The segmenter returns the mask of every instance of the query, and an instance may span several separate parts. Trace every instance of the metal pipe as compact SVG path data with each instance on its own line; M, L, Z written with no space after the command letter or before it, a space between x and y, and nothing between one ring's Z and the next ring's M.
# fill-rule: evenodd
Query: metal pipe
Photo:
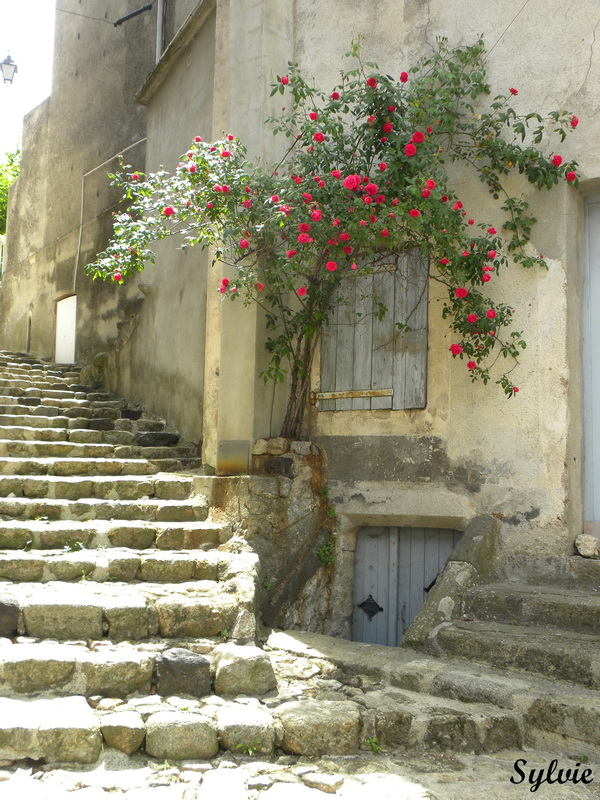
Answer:
M165 5L164 0L158 0L157 7L157 25L156 48L156 64L160 61L163 52L164 32L164 17Z
M116 27L120 25L124 22L148 10L151 10L153 5L154 4L150 3L120 18L113 23L114 27Z

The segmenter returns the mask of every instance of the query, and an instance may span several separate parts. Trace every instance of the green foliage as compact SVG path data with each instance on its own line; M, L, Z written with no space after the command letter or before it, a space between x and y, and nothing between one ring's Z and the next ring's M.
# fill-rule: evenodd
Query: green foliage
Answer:
M227 642L229 638L229 632L227 629L223 629L218 632L217 636L221 639L222 642Z
M113 179L130 205L127 213L115 215L113 242L87 269L91 276L120 283L154 261L153 242L175 234L182 236L184 246L213 247L214 259L224 263L229 273L215 289L225 299L259 304L265 309L269 363L261 376L267 381L289 380L289 401L281 436L297 436L307 398L311 367L321 328L327 325L336 306L340 283L351 276L397 271L398 255L417 248L428 257L431 278L444 286L442 312L456 337L450 353L466 362L469 378L487 383L499 358L507 360L504 370L493 377L509 397L517 391L510 376L526 343L520 330L513 330L513 308L487 294L502 269L515 262L525 267L546 266L543 257L527 247L535 220L524 197L509 195L504 179L517 173L541 191L565 180L577 186L576 163L552 154L551 137L562 141L579 120L568 111L517 113L511 104L515 89L488 98L483 41L451 50L443 39L435 52L398 78L382 73L374 62L363 62L358 39L347 55L354 61L351 69L342 72L339 85L324 92L307 83L294 62L271 90L286 98L282 112L268 120L275 135L286 141L285 155L271 170L247 162L244 144L232 134L211 144L196 138L171 176L162 171L145 176L123 173ZM449 178L449 168L456 161L470 166L506 216L500 233L486 221L469 216ZM410 329L410 309L404 319L393 320L399 332ZM378 317L386 312L384 298L376 301Z
M371 737L365 737L364 743L372 752L376 754L382 752L382 747L376 735Z
M19 175L21 154L18 148L13 152L6 154L6 160L0 164L0 235L6 234L7 205L8 203L8 191L10 186Z
M242 743L238 744L235 749L245 755L253 755L257 750L260 744L260 740L257 736L250 744Z
M84 544L79 540L77 540L72 537L68 537L64 546L63 547L64 552L74 552L79 551L84 549Z
M333 534L330 534L327 539L323 544L316 548L316 554L322 567L329 568L336 564L335 542L335 538Z

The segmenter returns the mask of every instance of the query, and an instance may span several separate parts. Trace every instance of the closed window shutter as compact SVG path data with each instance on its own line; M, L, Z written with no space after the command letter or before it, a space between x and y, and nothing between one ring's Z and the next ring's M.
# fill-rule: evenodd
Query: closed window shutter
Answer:
M356 397L319 400L319 410L378 409L424 408L426 403L427 319L427 286L428 268L427 259L417 250L394 257L386 270L378 269L368 276L350 277L341 284L338 301L329 325L323 329L321 356L321 393L354 391L393 390L392 396ZM378 299L388 308L381 320L377 315ZM400 331L395 322L406 322L410 330Z

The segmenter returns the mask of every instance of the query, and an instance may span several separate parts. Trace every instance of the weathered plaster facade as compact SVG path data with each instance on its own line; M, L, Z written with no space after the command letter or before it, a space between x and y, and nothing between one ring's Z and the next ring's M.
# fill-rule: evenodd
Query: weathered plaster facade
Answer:
M53 303L72 290L82 175L146 134L146 169L173 168L195 133L207 138L233 132L244 140L252 157L276 161L277 144L263 123L281 101L269 97L270 85L292 59L322 87L334 86L351 39L362 33L364 54L393 75L410 66L443 36L453 45L470 44L482 33L488 48L488 76L494 94L516 86L515 110L570 108L582 118L580 129L559 148L563 157L579 160L580 190L565 185L540 194L514 176L512 190L523 192L538 218L531 245L548 260L548 272L508 269L494 284L495 297L515 304L528 346L514 375L520 394L508 401L493 383L486 387L469 382L464 362L449 358L449 332L440 314L436 285L430 287L427 406L421 410L309 412L306 433L325 453L328 483L337 509L340 560L351 571L355 534L364 525L413 525L465 529L472 519L487 514L498 520L499 571L532 576L550 575L570 553L583 524L581 472L584 448L580 312L582 303L584 198L600 186L599 118L595 113L600 64L594 41L600 10L592 0L574 0L567 8L557 0L509 0L495 4L480 0L452 4L439 0L331 0L327 4L309 0L173 0L167 3L164 57L152 70L154 12L139 17L112 38L113 61L106 56L109 29L79 45L85 23L59 17L53 96L29 116L25 128L23 174L12 193L7 273L1 296L1 346L23 349L27 313L33 312L31 351L51 356ZM86 213L76 286L79 300L77 359L86 360L116 335L116 321L124 322L106 374L110 387L166 416L192 441L200 443L207 468L218 469L222 444L237 441L248 455L255 439L276 435L284 398L256 378L265 359L263 325L258 311L222 301L216 290L223 270L210 264L210 254L177 251L172 243L160 245L157 262L140 276L145 288L91 285L81 271L108 232L110 195L99 170L86 183ZM472 174L456 169L455 184L468 211L501 228L502 214ZM84 54L86 63L110 63L110 77L78 65ZM133 29L140 48L129 47ZM313 388L318 389L318 363Z

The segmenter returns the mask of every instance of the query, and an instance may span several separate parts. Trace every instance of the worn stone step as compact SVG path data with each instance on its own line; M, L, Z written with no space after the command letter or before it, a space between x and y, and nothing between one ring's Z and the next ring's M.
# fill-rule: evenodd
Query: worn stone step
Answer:
M56 762L94 763L100 755L102 747L102 736L99 722L84 697L70 697L49 699L19 700L4 698L0 699L0 759L21 759L26 758Z
M119 457L119 453L115 452L118 446L107 444L82 444L63 442L46 442L38 440L24 441L18 441L2 438L0 442L0 458L4 456L37 458L54 457L72 457L86 458L111 457ZM137 455L123 453L123 457L133 458ZM134 448L125 447L129 451Z
M73 552L84 548L97 548L124 547L139 550L154 547L162 550L201 549L215 547L229 539L231 535L231 525L225 522L219 523L208 521L180 522L165 522L125 521L96 519L85 521L70 521L18 520L0 521L0 547L4 550L32 550L61 549Z
M9 639L14 637L14 611L17 611L17 634L26 636L64 640L94 640L106 637L112 641L137 641L158 636L170 638L215 636L226 629L231 636L253 638L256 634L253 576L236 576L229 581L202 580L177 583L100 583L84 580L74 583L55 581L43 584L3 582L2 606L13 611L12 619L7 612L3 615L4 633Z
M60 696L76 695L91 696L97 695L122 698L134 693L150 694L155 658L154 652L149 652L126 645L112 645L101 643L91 647L47 641L34 644L19 644L0 646L0 696L17 698L42 692ZM158 645L155 650L160 652Z
M75 475L79 476L94 475L143 475L155 473L161 471L159 466L154 466L154 462L143 459L101 458L75 458L43 457L37 458L15 457L0 457L0 475L58 475L62 476Z
M206 520L208 513L208 502L204 496L196 496L191 499L183 500L142 499L134 500L108 500L89 498L76 500L38 498L34 499L24 498L0 498L0 515L6 519L88 520L93 519L111 519L157 521L197 521Z
M14 496L19 497L75 500L86 498L125 500L152 498L172 500L177 499L189 499L193 489L193 479L189 477L156 474L150 477L135 475L125 476L116 478L111 476L83 477L33 476L0 476L0 497Z
M498 667L535 673L580 684L590 688L600 688L600 639L588 633L573 632L544 627L511 625L494 622L461 621L442 628L437 633L436 640L443 654L463 657L473 661Z
M5 427L20 426L26 422L27 426L33 428L59 428L68 429L69 425L69 418L62 416L45 416L28 413L23 409L10 414L0 414L0 431ZM25 414L28 417L24 419Z
M240 565L237 572L245 566L246 560L235 555L217 551L207 552L200 550L169 551L157 549L137 550L115 547L110 549L52 550L26 552L0 550L0 581L21 582L77 581L82 579L101 583L109 581L132 582L177 583L193 581L217 581L227 579L236 574L236 564Z
M465 618L563 628L569 631L579 631L593 633L600 633L600 594L553 586L535 586L512 583L497 583L468 589L463 598L463 614Z

